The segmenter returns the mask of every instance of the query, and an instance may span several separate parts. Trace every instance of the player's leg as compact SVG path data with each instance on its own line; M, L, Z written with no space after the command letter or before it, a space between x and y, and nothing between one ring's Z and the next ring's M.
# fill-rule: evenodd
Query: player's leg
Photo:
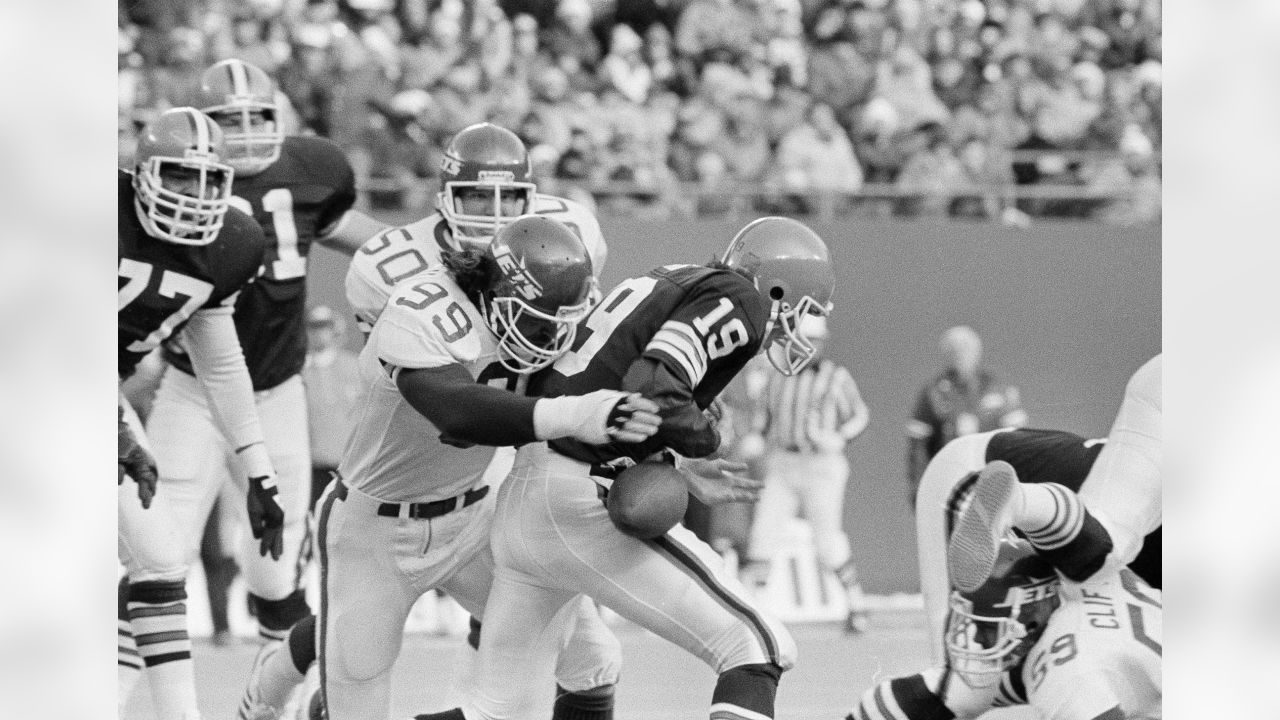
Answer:
M970 688L965 683L954 681L954 677L943 667L935 667L916 674L885 680L866 690L844 720L944 720L977 718L995 706L1001 691L997 685L983 688ZM999 705L1009 705L1008 699L1002 697ZM1016 702L1020 704L1023 700L1019 698Z
M1011 466L998 462L985 469L975 489L974 500L962 513L948 548L948 562L955 584L966 591L978 587L989 574L999 540L1010 525L1023 531L1032 544L1069 580L1084 581L1108 564L1118 569L1134 559L1141 548L1143 537L1161 525L1162 499L1160 467L1161 455L1161 358L1157 355L1132 376L1107 442L1077 495L1067 488L1053 483L1019 484Z
M609 720L613 717L614 695L622 664L621 645L615 634L605 623L595 602L585 595L567 603L560 613L570 616L566 619L567 631L558 653L555 671L557 684L553 720Z
M720 556L680 525L655 541L641 541L618 532L587 478L519 467L507 483L520 493L505 493L499 499L499 514L494 533L494 552L500 569L513 566L554 585L588 594L630 620L671 641L708 663L720 675L712 700L712 717L772 717L778 677L794 663L795 645L784 626L755 607L740 583L726 572Z
M266 642L281 642L292 626L311 613L303 588L304 568L301 561L307 533L308 502L310 498L311 468L305 393L300 376L295 376L276 387L258 395L257 407L263 430L265 442L278 478L279 494L277 499L285 513L283 552L278 560L260 554L258 541L246 532L240 550L240 562L259 623L259 636ZM234 477L239 488L245 492L247 479L237 472Z
M321 693L330 718L384 718L390 713L390 672L401 647L404 623L417 595L404 584L397 560L397 550L403 539L396 534L402 523L419 523L378 517L368 495L361 497L338 482L329 487L319 503L317 525L317 549L321 566L321 597L317 624Z
M187 432L198 436L206 431L198 416L182 412L180 394L162 384L148 420L153 429L148 433L134 432L141 438L148 438L162 479L150 510L143 510L135 498L123 492L118 496L120 557L125 564L129 586L126 609L133 637L144 664L158 716L169 718L198 717L186 608L185 580L190 557L184 529L195 481L187 471L189 465L209 460L208 450L193 449L189 457L176 450L173 436Z
M812 529L816 552L822 565L836 575L845 590L849 611L846 621L846 632L865 632L868 625L866 602L851 552L849 539L843 528L843 515L845 492L850 470L847 460L841 452L835 455L805 455L796 469L807 476L800 486L799 496L804 514Z
M798 511L797 495L791 482L792 462L797 455L772 449L765 457L765 485L755 506L750 536L748 555L742 565L743 577L749 582L761 585L766 583L777 549L785 540L784 529Z
M986 448L994 432L961 436L945 445L928 464L919 484L915 506L917 550L921 586L933 663L945 662L943 639L950 587L946 563L949 520L967 497L977 476L976 470L984 465Z

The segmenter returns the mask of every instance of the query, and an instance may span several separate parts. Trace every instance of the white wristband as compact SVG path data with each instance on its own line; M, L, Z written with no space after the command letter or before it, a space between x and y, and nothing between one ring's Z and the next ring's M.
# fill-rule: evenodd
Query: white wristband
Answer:
M274 470L264 442L257 442L237 451L242 470L248 477L274 476Z

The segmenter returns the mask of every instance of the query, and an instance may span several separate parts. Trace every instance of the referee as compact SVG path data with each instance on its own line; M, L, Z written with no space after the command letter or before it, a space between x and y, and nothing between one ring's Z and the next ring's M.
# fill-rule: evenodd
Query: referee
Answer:
M757 506L752 531L750 560L766 570L782 540L777 535L798 510L811 526L819 562L837 576L845 589L850 610L845 624L848 632L864 632L867 626L865 602L851 554L849 539L842 526L843 497L850 470L844 447L866 429L870 414L849 371L823 355L829 331L823 317L807 316L801 325L799 332L815 346L815 359L799 374L787 377L771 372L757 408L755 430L763 437L766 450L764 460L766 483Z

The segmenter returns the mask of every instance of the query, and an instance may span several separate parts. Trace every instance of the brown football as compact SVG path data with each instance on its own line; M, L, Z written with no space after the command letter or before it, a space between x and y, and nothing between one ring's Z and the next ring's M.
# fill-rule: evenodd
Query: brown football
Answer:
M606 503L610 518L618 529L627 535L646 540L663 535L682 519L686 511L688 500L687 485L679 470L669 464L653 462L643 462L621 472L614 481L609 491Z

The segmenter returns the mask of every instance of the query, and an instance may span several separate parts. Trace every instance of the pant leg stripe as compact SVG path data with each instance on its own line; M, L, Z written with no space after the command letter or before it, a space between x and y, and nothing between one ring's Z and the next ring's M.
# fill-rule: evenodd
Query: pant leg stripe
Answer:
M327 615L329 611L328 592L328 579L327 525L335 499L335 493L331 492L324 498L318 522L318 531L317 546L320 562L320 612L317 631L317 645L320 681L320 689L323 705L328 708L327 687L327 665L326 642Z
M682 546L669 535L664 535L646 543L669 558L715 598L723 606L746 623L759 640L767 658L775 664L782 664L782 660L779 645L771 630L755 608L741 598L735 595L715 578L714 573L708 568L691 552Z

